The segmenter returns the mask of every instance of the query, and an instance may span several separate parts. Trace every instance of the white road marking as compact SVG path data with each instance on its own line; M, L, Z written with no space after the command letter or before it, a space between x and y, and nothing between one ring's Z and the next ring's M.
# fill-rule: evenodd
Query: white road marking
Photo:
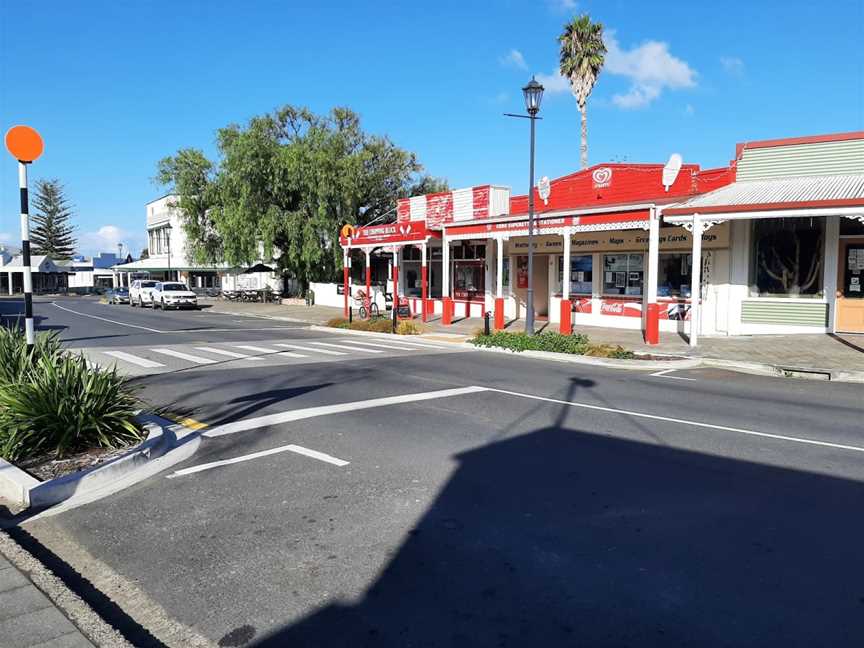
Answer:
M197 350L233 358L250 360L251 361L260 361L262 358L218 348L210 347L193 347Z
M297 327L275 326L252 328L213 328L186 330L164 330L123 322L102 317L73 310L52 302L55 307L70 313L122 326L139 329L158 334L198 334L210 332L239 332L254 331L277 330L302 330L308 327ZM213 313L217 315L220 313Z
M122 351L103 351L104 354L144 368L155 368L164 367L165 365L148 359L139 357Z
M693 378L685 377L668 375L668 374L678 370L673 368L674 369L669 369L663 370L650 374L650 376L681 380L691 381L695 381L697 379Z
M359 352L374 353L382 353L384 351L365 348L348 346L349 345L342 345L330 343L320 342L311 342L309 343L318 346L325 346L354 352L355 351Z
M418 347L408 346L401 346L401 343L396 342L383 344L379 343L373 343L351 339L351 343L380 348L401 350L408 351L418 351Z
M408 341L401 338L396 341L397 344L404 345L421 348L439 349L447 349L446 342L444 346L425 342Z
M320 460L341 467L349 464L349 462L318 451L306 448L302 446L292 444L229 459L212 462L179 470L166 477L170 479L177 477L196 473L222 466L234 464L284 452L292 452Z
M293 410L233 422L210 428L201 434L206 437L216 437L299 420L334 414L352 412L386 406L457 396L487 391L487 388L475 386L465 387L387 397Z
M299 358L304 358L308 356L290 352L279 351L275 349L250 345L234 345L235 348L243 349L271 355Z
M60 305L53 301L54 306L64 311L72 313L77 315L107 322L123 326L144 330L155 333L164 333L161 330L143 326L121 322L89 314L78 312Z
M211 359L193 355L171 349L161 348L152 348L151 351L156 353L189 361L198 364L205 365L210 364L214 364L218 361Z
M840 444L801 437L795 437L755 431L746 429L701 422L615 408L561 400L494 388L486 388L486 391L501 393L523 398L542 401L579 408L619 414L639 418L669 422L683 425L772 439L858 452L864 452L864 447Z
M292 344L282 343L275 343L275 346L294 349L298 350L337 356L347 355L346 352L327 350Z

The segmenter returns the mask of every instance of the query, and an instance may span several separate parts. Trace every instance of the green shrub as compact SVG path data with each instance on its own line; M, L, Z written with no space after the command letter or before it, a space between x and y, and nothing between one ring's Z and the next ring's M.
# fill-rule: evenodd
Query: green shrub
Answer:
M479 334L469 341L477 346L506 348L519 352L529 350L544 351L583 355L588 346L588 337L583 335L564 335L553 332L544 332L530 336L522 332L497 331L488 335Z
M620 359L635 359L635 353L618 345L601 344L599 345L589 345L585 353L586 356Z
M0 379L0 455L12 461L53 452L58 458L78 450L96 447L113 448L125 446L142 438L143 434L134 420L140 406L134 391L116 371L103 371L90 367L83 357L62 352L55 334L38 336L35 351L27 355L24 334L13 330L10 335L0 336L0 354L17 362L12 371L4 370ZM30 361L21 361L21 354Z
M392 320L388 318L381 317L368 320L356 319L352 322L342 318L334 318L328 321L326 325L329 327L363 331L367 331L385 333L392 333Z
M58 336L54 333L37 336L33 351L28 352L24 333L18 328L7 328L0 326L0 385L7 383L13 383L24 379L25 373L32 367L34 362L42 357L57 359L62 355L62 347Z

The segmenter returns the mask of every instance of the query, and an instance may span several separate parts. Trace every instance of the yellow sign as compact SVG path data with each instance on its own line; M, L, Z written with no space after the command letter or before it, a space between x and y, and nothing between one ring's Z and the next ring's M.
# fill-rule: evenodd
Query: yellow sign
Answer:
M614 252L647 251L649 234L646 230L635 230L587 232L581 232L571 235L571 255L595 252ZM659 230L659 247L661 251L685 251L692 250L692 235L682 227L666 227ZM702 248L707 249L729 248L729 221L714 226L702 234ZM541 235L534 237L534 251L538 253L563 254L563 237L558 235ZM505 254L525 254L528 249L528 237L512 237L505 245Z
M345 238L352 238L355 232L355 228L349 224L347 224L342 227L341 231L341 235Z

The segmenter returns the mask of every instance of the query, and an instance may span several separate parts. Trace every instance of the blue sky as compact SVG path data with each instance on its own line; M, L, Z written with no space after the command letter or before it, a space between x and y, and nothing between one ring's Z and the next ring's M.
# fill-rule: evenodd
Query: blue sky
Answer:
M664 162L673 150L704 167L727 164L738 141L864 129L864 0L799 1L653 2L582 0L311 3L305 2L152 1L60 2L0 0L0 128L23 122L39 129L47 143L44 156L31 168L31 178L60 177L76 210L75 222L82 252L114 251L118 239L138 253L144 240L144 204L162 191L151 182L157 159L189 145L214 154L214 130L289 103L306 105L319 112L344 104L360 113L368 130L389 135L397 144L416 152L430 173L447 178L453 188L491 182L525 193L527 181L528 123L500 115L523 110L520 87L535 73L548 86L538 130L537 175L558 176L579 169L579 120L575 101L555 74L558 49L556 39L566 18L584 10L606 25L610 54L589 102L589 161ZM18 240L16 163L4 153L0 167L0 243Z

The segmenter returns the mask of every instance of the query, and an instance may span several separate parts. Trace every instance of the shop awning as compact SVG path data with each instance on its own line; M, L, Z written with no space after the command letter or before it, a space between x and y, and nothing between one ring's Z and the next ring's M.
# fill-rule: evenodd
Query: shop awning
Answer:
M736 182L688 201L664 208L663 213L664 220L674 223L685 222L691 219L693 214L731 219L744 218L841 214L846 215L860 213L864 216L864 174L821 175L785 178L777 178Z
M536 218L534 226L534 234L556 234L563 235L567 229L572 233L581 232L634 229L648 229L650 214L650 209L629 210L581 215L570 215L551 218ZM462 225L450 225L445 227L445 235L448 240L455 240L477 238L493 238L528 235L528 217L484 223L474 223Z

